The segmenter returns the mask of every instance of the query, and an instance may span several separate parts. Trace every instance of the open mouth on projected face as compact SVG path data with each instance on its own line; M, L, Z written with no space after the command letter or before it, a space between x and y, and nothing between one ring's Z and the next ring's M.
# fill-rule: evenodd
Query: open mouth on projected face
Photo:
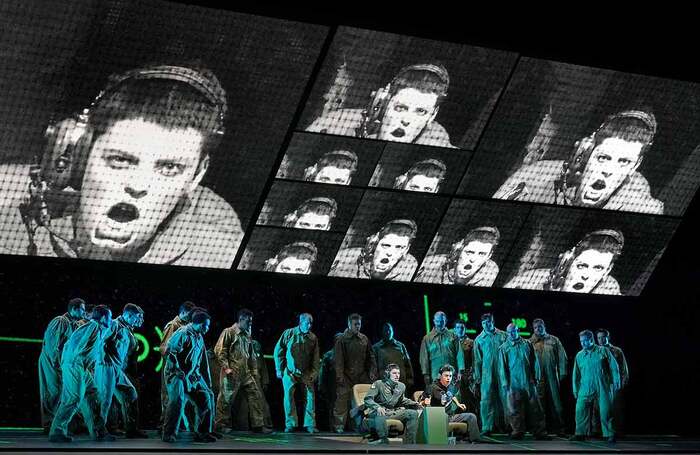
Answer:
M384 271L388 269L390 267L390 263L391 263L390 259L385 257L385 258L380 259L376 265L375 266L376 270L380 271Z
M115 205L108 211L105 219L96 227L94 239L98 245L109 247L118 248L129 243L134 234L129 225L129 223L139 218L139 213L138 208L131 204L124 203L120 203Z
M579 291L583 289L584 288L584 284L580 282L576 282L572 287L574 290Z
M139 212L137 207L131 204L124 203L120 203L115 205L111 208L107 214L107 216L109 219L118 223L127 223L133 221L139 217Z
M591 185L586 189L584 193L582 198L584 202L595 203L599 201L603 195L604 190L606 189L606 185L605 181L598 179Z
M398 138L402 138L406 135L406 131L402 128L395 128L390 134L394 137Z

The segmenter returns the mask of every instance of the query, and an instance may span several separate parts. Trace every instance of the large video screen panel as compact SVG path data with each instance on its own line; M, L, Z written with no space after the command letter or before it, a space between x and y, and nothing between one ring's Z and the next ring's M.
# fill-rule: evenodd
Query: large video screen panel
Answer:
M4 53L2 107L2 156L0 160L0 253L112 260L201 267L230 268L306 86L328 28L161 1L135 2L70 2L70 13L42 14L43 21L28 20L47 5L32 0L13 11L17 24L24 24L13 52Z
M678 225L678 220L662 217L647 217L636 215L566 208L538 206L533 209L499 276L497 285L507 288L614 295L637 295L648 277L649 267L654 267L658 256L670 239Z
M522 57L487 129L461 186L460 193L464 195L652 214L681 216L694 195L700 181L700 85L697 84Z
M473 149L516 60L516 54L508 52L367 30L341 27L337 32L306 106L299 129L314 132L451 148Z

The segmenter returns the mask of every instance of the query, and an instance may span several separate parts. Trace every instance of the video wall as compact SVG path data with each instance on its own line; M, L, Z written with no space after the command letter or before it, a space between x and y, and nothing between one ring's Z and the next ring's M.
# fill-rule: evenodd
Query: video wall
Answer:
M41 34L20 34L0 71L5 86L0 113L0 254L130 262L362 279L616 295L640 295L700 184L700 92L698 84L531 58L516 53L348 27L328 27L157 1L111 2L72 2L70 24L64 14L45 14ZM11 9L18 28L41 8L37 1ZM321 52L330 33L331 46Z

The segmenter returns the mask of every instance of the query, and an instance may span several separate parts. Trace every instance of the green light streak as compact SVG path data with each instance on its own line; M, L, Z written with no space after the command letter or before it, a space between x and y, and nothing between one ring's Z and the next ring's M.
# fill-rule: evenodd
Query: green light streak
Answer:
M142 343L144 347L143 351L139 356L137 359L137 362L141 362L145 360L149 354L150 352L150 344L146 338L142 335L138 333L133 334L135 335L136 339Z
M269 359L274 360L274 356L272 355L264 355L262 356L266 359Z
M530 336L531 334L530 332L522 331L521 331L518 333L522 336Z
M0 427L0 430L11 431L40 431L43 429L40 427Z
M44 341L41 339L24 338L14 337L0 337L0 341L12 342L23 343L41 343Z
M163 337L163 333L159 326L155 326L154 329L159 338L159 339L162 343ZM155 372L160 372L163 367L163 358L161 355L161 357L158 364L155 369ZM156 347L154 347L154 350L160 352L160 346Z
M477 330L473 329L466 329L466 333L469 334L476 334L477 332Z
M492 306L492 302L490 302L486 301L485 303L484 301L484 306L486 307L490 307Z
M428 296L424 294L424 312L426 328L426 334L430 333L430 314L429 309Z

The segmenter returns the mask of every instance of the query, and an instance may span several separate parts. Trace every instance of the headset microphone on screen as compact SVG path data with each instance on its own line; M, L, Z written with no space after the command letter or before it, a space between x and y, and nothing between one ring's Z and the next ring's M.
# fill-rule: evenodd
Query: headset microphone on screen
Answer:
M214 106L217 112L216 120L211 132L209 146L215 148L225 133L224 122L227 110L226 93L215 75L210 70L196 70L185 66L153 65L110 76L106 86L93 100L90 105L73 119L67 119L51 125L46 129L47 147L41 163L41 175L51 190L61 190L69 186L75 189L79 189L85 164L92 141L91 116L96 107L125 84L140 80L160 80L180 82L191 87L204 97L208 103Z
M389 101L396 92L397 81L411 72L418 72L420 71L429 72L436 75L445 88L438 95L438 105L447 95L450 83L449 73L445 67L439 64L422 63L406 66L400 69L387 85L370 93L370 100L367 106L362 112L362 119L359 126L355 131L356 137L366 138L375 134L379 131L380 126Z
M556 191L561 193L567 201L566 189L572 187L578 187L584 171L591 154L596 146L599 145L596 137L603 128L612 121L623 118L629 118L638 120L643 123L650 133L650 140L644 144L640 156L643 156L646 150L650 149L656 135L658 126L655 116L650 112L639 110L627 110L608 116L605 120L597 129L596 131L576 142L574 151L568 160L563 163L560 179L555 183Z
M364 247L362 249L357 261L359 265L361 265L369 260L374 253L379 241L395 227L401 227L408 230L409 234L409 244L414 240L417 234L418 227L415 221L408 219L395 219L387 223L376 233L367 237Z
M612 241L613 262L620 256L624 247L624 237L621 231L613 229L603 229L594 231L588 233L572 248L559 255L557 263L550 271L549 277L544 287L545 290L559 290L563 285L569 270L574 260L582 251L594 237L602 237L608 239L605 243Z

